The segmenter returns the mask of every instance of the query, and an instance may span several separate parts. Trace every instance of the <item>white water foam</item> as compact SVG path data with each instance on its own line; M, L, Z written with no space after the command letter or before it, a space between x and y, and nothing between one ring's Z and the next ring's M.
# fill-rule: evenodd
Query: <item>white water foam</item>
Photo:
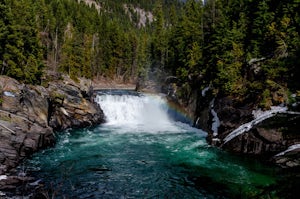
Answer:
M104 112L107 121L106 125L109 125L117 127L122 127L123 129L156 133L163 132L180 132L179 128L169 119L167 112L167 105L163 98L159 96L145 95L138 96L134 95L112 95L107 94L103 95L97 95L95 100L100 106Z

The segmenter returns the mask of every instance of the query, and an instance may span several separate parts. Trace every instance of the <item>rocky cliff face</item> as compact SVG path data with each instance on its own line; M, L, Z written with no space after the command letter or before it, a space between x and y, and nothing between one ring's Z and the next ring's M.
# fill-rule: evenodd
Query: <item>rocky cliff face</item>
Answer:
M224 97L220 98L216 97L209 106L210 112L202 108L196 114L199 118L203 117L210 118L209 120L204 120L207 122L198 125L199 128L204 128L208 133L207 139L210 144L235 153L251 155L275 162L277 164L283 167L293 167L300 166L300 161L299 148L295 147L287 153L282 153L281 155L277 155L291 147L300 144L300 136L298 132L300 128L300 117L299 112L288 111L283 108L278 110L264 112L261 116L255 118L253 112L255 108L255 104L251 102L249 103L241 103L230 97ZM215 111L215 112L220 122L216 133L212 130L213 116L211 110Z
M55 141L54 134L54 130L63 130L69 128L84 127L102 123L104 120L104 116L100 107L92 101L91 96L88 95L87 88L68 79L51 82L46 87L38 86L32 86L21 84L17 81L8 77L0 76L0 176L3 176L13 168L16 167L21 160L42 148L53 145ZM0 180L0 190L11 186L9 182L16 181L16 177L4 178Z
M50 113L48 119L49 126L50 126L55 130L63 130L71 127L75 128L80 127L90 126L104 122L104 115L101 109L97 104L93 102L92 96L88 96L88 92L81 90L83 88L70 80L69 81L50 83L47 89L49 93L50 98L49 105L49 111ZM86 97L85 99L84 94Z
M233 97L214 94L213 88L208 86L202 90L196 89L190 91L191 95L187 94L180 97L176 91L184 88L179 88L176 81L170 82L166 81L163 91L168 95L169 99L184 107L189 116L194 118L194 126L208 132L207 142L212 145L234 153L245 154L269 160L283 167L296 167L300 166L300 136L299 132L300 124L299 103L293 103L293 111L289 111L285 108L281 107L276 111L265 111L260 118L255 118L254 110L258 110L256 102L250 100L241 102Z

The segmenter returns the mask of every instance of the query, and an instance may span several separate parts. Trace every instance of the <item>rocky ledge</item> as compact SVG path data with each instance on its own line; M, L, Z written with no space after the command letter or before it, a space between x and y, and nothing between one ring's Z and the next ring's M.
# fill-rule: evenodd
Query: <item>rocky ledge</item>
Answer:
M176 89L183 89L179 86L176 78L171 77L166 79L164 93L168 95L168 99L178 104L183 107L189 117L194 119L194 126L208 132L207 140L209 144L237 154L243 154L255 157L259 159L268 160L284 168L300 168L300 136L299 132L300 128L300 96L293 95L295 102L289 108L281 102L281 106L275 106L268 110L261 111L256 102L251 100L245 101L241 101L231 96L224 96L218 94L211 85L201 90L197 88L178 98ZM275 95L274 100L274 104L279 104L276 99L278 97Z
M286 107L277 106L273 107L269 110L261 111L257 109L254 103L240 103L229 97L217 98L210 96L210 100L208 100L200 106L199 105L197 114L199 118L196 124L200 128L204 127L205 130L209 132L207 139L210 144L231 152L241 154L245 154L273 162L278 165L285 168L300 167L300 136L299 132L300 126L300 112L297 110L290 110ZM205 102L204 98L201 102Z
M14 168L26 157L39 150L52 145L55 143L54 131L60 131L69 128L75 128L91 126L104 122L104 115L100 107L92 101L89 85L85 82L76 83L67 77L61 78L64 80L57 80L50 82L44 87L40 86L24 85L13 79L5 76L0 76L0 190L14 189L16 184L28 179L23 177L10 175Z

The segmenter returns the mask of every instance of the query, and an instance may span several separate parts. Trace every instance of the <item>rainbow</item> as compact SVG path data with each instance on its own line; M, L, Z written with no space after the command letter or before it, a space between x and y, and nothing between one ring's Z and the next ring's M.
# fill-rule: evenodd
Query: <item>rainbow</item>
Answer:
M175 116L174 118L175 120L190 124L191 125L193 125L194 121L193 116L191 116L185 108L179 104L173 101L169 100L167 100L167 103L169 107L169 109L168 111L170 115Z
M176 102L173 101L169 99L164 95L160 95L155 93L142 93L149 96L154 100L162 101L162 100L166 103L167 109L167 111L172 120L178 121L189 124L189 125L193 125L194 121L193 116L192 117L185 108Z

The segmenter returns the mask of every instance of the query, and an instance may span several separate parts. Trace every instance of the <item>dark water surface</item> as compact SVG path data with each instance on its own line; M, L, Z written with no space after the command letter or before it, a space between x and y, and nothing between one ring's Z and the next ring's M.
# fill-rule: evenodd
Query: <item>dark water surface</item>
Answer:
M233 156L207 145L205 139L206 133L197 129L192 128L186 124L169 119L164 101L158 96L140 96L102 95L97 98L107 116L107 123L92 129L73 130L58 134L58 141L55 147L36 154L25 165L29 172L43 181L50 195L54 193L57 198L185 198L272 198L277 192L270 188L279 180L277 176L277 169L262 164L254 160Z

